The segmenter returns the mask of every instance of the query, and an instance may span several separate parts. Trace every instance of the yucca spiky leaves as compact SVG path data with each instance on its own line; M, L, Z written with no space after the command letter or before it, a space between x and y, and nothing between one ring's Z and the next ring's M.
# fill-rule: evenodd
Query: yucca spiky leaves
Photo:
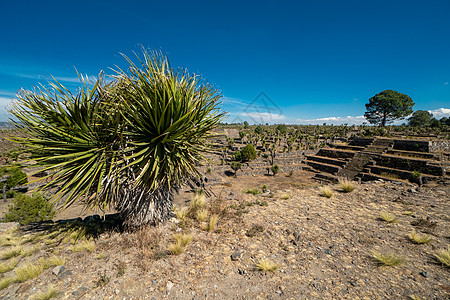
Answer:
M34 159L47 165L47 169L52 171L52 180L46 187L60 186L56 199L64 197L67 206L81 197L85 199L90 207L113 205L125 216L129 224L138 225L157 222L168 218L172 204L172 191L183 182L198 174L194 166L203 159L202 153L208 150L207 138L211 130L219 123L223 116L216 106L221 94L208 84L201 86L199 78L184 71L180 72L172 70L166 57L160 54L143 51L144 56L139 67L126 57L130 64L129 73L119 71L110 85L102 85L101 78L90 88L86 80L78 95L73 95L58 82L52 84L53 90L36 93L25 91L21 93L15 107L11 111L18 120L16 126L25 131L30 138L17 139L34 152Z
M11 112L18 120L13 120L14 126L26 133L25 137L12 137L15 141L20 143L33 154L33 159L44 166L51 174L45 188L49 189L58 186L59 190L54 196L55 201L59 200L64 197L66 206L70 205L80 197L87 199L88 206L106 206L111 198L104 195L112 189L105 188L105 178L111 180L115 163L118 159L120 123L117 119L118 115L109 109L101 74L91 88L87 78L79 77L83 85L78 94L74 95L66 88L56 80L50 83L50 88L41 88L34 91L20 90ZM97 197L102 193L104 197Z

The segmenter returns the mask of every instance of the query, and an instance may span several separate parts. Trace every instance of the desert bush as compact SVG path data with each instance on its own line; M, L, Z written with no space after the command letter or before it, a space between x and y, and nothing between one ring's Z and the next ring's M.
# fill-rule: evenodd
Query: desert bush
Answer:
M231 162L231 166L230 164L231 168L234 170L234 176L237 177L237 170L240 170L242 167L242 163L235 161Z
M273 165L271 168L271 170L273 174L274 177L277 173L281 172L280 171L280 167L277 165Z
M261 190L257 189L248 189L244 192L247 194L257 195L262 194Z
M257 157L255 147L251 144L249 144L247 145L241 149L240 154L241 152L241 160L245 162L246 161L254 160Z
M8 198L12 198L16 197L19 193L15 192L17 191L12 190L8 190L6 193L6 197ZM3 199L3 193L0 193L0 199Z
M423 174L417 171L413 171L411 174L414 179L417 179L421 177L422 175Z
M17 186L18 185L26 184L27 182L27 175L18 167L4 167L0 169L0 175L7 175L9 176L7 180L6 181L7 188L10 189ZM3 189L3 187L5 183L1 182L3 183L0 183L0 189Z
M53 205L46 199L42 195L38 194L34 194L33 196L29 196L24 194L20 194L13 200L13 204L8 206L8 212L5 213L2 222L17 222L22 225L28 224L29 223L50 220L55 216L56 212Z

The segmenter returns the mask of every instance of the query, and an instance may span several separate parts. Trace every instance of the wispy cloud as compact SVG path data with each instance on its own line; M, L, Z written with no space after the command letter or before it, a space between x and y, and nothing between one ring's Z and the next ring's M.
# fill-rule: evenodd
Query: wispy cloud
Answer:
M434 117L434 118L439 119L445 117L450 117L450 109L446 108L441 108L433 110L428 110L428 112L432 113Z
M78 76L63 76L47 75L32 73L16 73L4 71L0 71L3 75L14 77L30 79L47 82L45 81L53 81L53 78L60 82L75 83L80 83L80 80ZM80 74L80 76L87 78L91 81L95 80L97 76L85 74Z
M260 123L274 123L282 121L286 119L285 115L272 113L264 112L243 112L245 113L241 113L238 115L244 118L249 118L256 121Z
M444 82L444 85L448 85L450 83L448 82Z
M359 125L363 123L363 122L367 122L367 121L364 116L347 116L345 117L326 117L314 119L297 119L296 122L300 124L304 124L319 125L324 123L338 125L347 124L354 125L352 124Z
M249 103L237 98L227 97L222 97L221 100L224 105L242 106L244 105L245 106L249 105Z
M5 98L11 97L11 98L15 97L16 93L8 90L4 90L0 89L0 97L7 97Z

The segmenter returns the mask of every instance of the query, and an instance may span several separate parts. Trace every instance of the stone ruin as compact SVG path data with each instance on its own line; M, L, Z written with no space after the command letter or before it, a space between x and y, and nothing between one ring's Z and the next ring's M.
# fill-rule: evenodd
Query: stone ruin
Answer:
M366 181L370 180L401 181L407 181L422 184L432 181L440 183L448 183L450 176L450 140L410 140L395 138L353 138L348 142L328 143L327 147L316 150L305 150L277 153L272 164L280 165L280 173L284 173L299 170L307 170L314 173L313 178L321 181L337 183L341 178ZM242 148L245 144L240 143L238 138L234 137L235 143L232 147L228 146L226 140L228 136L226 132L214 140L216 150L208 155L209 163L203 167L205 172L209 166L214 171L204 177L212 184L222 182L219 176L213 174L230 176L234 174L230 166L232 153ZM264 154L269 153L258 147L262 155L255 160L242 165L242 169L238 171L238 175L262 175L271 173L271 157L263 158Z
M450 176L450 140L404 140L384 138L355 138L347 144L330 144L328 148L321 149L314 155L307 155L306 163L315 174L314 178L325 181L338 182L339 178L347 178L351 180L374 180L397 181L406 180L420 184L432 181L447 183Z

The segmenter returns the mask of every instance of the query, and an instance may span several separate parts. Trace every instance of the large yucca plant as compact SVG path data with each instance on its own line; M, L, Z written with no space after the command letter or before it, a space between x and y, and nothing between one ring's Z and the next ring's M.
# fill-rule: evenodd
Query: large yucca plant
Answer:
M209 150L207 139L211 131L223 117L217 106L221 94L208 84L202 85L199 77L171 68L167 58L159 53L149 53L144 50L138 66L126 57L131 67L125 72L119 70L110 84L102 84L102 76L91 86L83 79L84 86L75 96L57 82L51 84L52 89L36 92L24 91L19 94L17 102L11 111L17 119L16 126L26 132L27 138L16 138L34 153L32 157L52 171L51 180L44 188L58 187L59 191L55 195L55 200L63 199L66 206L81 198L90 207L114 205L130 225L154 223L167 219L171 211L173 192L183 183L199 175L195 167L203 158L203 153Z

